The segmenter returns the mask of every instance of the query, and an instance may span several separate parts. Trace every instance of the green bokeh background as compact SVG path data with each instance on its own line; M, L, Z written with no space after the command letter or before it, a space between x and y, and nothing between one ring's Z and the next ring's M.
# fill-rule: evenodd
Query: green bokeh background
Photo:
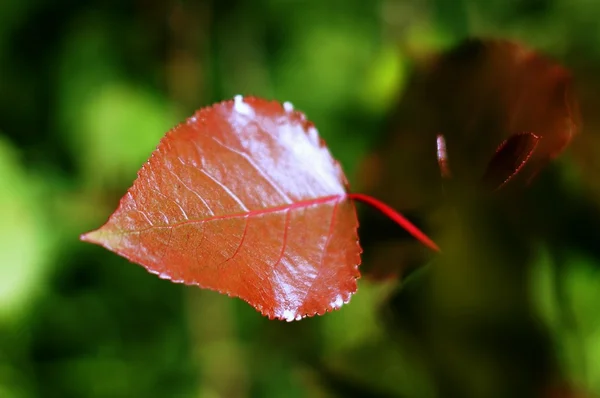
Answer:
M379 308L392 286L360 280L359 293L341 311L295 323L270 322L242 301L164 281L104 249L79 242L78 235L104 223L165 131L198 108L242 93L290 101L312 119L353 182L359 162L381 132L382 122L403 89L411 69L411 54L425 54L449 47L468 35L490 35L518 39L567 63L600 70L600 2L588 0L259 0L139 1L115 0L2 0L0 7L0 398L58 397L205 397L210 398L367 396L437 397L433 382L408 347L390 343ZM553 258L541 251L532 289L556 345L566 378L591 393L600 394L600 272L595 261L574 251L564 282L576 320L576 329L561 328L551 287ZM325 388L323 380L337 380ZM562 168L570 171L568 157Z

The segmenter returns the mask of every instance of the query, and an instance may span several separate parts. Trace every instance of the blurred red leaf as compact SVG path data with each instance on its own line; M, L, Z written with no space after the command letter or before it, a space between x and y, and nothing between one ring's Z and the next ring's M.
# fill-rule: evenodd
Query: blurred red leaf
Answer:
M382 136L363 163L359 181L362 191L415 218L420 218L423 228L439 230L435 225L455 225L443 217L440 208L456 205L483 196L503 202L508 213L513 209L515 218L527 210L515 207L529 183L544 167L565 150L579 130L581 118L570 72L556 61L519 43L504 40L470 39L452 49L415 63L410 80L390 114ZM361 243L374 258L366 261L361 270L363 276L378 275L401 275L406 271L430 260L430 252L418 250L403 253L391 249L394 244L398 246L407 235L389 227L389 222L366 212L361 221ZM588 158L594 160L593 146L587 145ZM489 191L502 188L500 193L488 196Z
M517 174L526 163L537 146L540 138L536 135L531 133L523 133L513 135L506 140L500 145L492 159L489 163L483 177L483 184L491 189L499 189Z
M516 162L510 176L522 175L521 181L528 182L550 161L562 153L578 130L580 122L578 105L572 91L572 80L569 71L553 60L518 43L501 40L469 40L443 56L426 72L426 87L434 94L431 108L434 130L431 135L441 132L446 136L449 160L456 175L466 179L466 183L476 184L501 142L509 142L515 137L513 144L534 142L518 136L529 132L536 136L534 148L514 155L526 157L525 162ZM433 146L434 141L431 137L429 145Z
M185 122L168 132L150 158L138 173L138 177L106 224L100 228L82 236L82 240L101 245L133 262L141 264L149 271L174 282L192 284L242 298L266 316L290 321L336 309L348 301L356 290L361 251L357 235L358 222L354 205L346 193L347 181L338 163L333 159L314 126L290 106L255 98L236 97L235 101L227 101L199 111Z
M416 64L413 74L395 109L391 112L386 132L370 156L368 168L372 172L364 174L369 180L360 184L368 188L367 193L380 199L400 211L427 209L446 201L448 196L441 188L442 182L441 173L452 176L451 183L460 191L476 190L481 187L481 179L500 145L514 135L532 133L540 139L516 174L514 169L507 174L515 176L504 187L524 187L546 165L563 152L580 128L579 104L573 92L573 82L569 71L557 62L518 43L502 40L472 39L421 64ZM441 134L444 139L444 161L440 166L436 154Z

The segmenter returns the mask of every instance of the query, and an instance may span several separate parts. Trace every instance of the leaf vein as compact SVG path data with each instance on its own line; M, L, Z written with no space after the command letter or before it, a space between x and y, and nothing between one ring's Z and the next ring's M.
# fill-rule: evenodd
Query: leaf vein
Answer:
M247 235L247 231L249 223L249 216L245 216L245 223L243 232L239 243L236 249L232 255L220 264L220 266L228 262L236 257L243 245L246 237Z
M210 179L229 195L244 211L249 211L249 210L245 205L241 199L232 191L229 188L219 181L205 170L201 167L200 172L207 176Z
M285 210L286 212L286 216L284 224L284 231L282 247L279 255L277 260L276 261L273 266L273 269L278 266L281 262L283 258L285 251L287 247L288 233L290 222L291 212L289 208Z
M186 220L189 220L187 213L183 208L177 201L161 192L159 189L149 184L148 186L150 190L170 201L176 205L177 207L181 212L183 216ZM161 211L161 212L165 218L165 219L169 220L165 213Z
M185 188L199 199L210 213L213 217L215 215L214 211L212 209L203 197L195 190L186 185L183 181L173 170L169 169L168 169L171 175L177 179L182 185Z
M216 143L220 145L224 148L236 154L246 160L261 176L268 184L272 186L281 197L283 199L288 203L292 203L293 201L278 185L275 181L274 182L263 169L247 154L243 152L221 142L215 137L211 137Z
M324 204L333 201L337 203L347 196L337 194L308 200L300 201L290 204L270 208L255 210L251 210L246 212L221 215L200 219L190 219L166 225L156 225L146 228L137 230L123 231L122 234L125 234L139 232L143 232L154 229L173 228L185 225L196 224L200 224L213 221L225 220L229 220L244 217L253 217L265 214L273 213L284 210L290 210L317 205Z
M319 280L319 276L323 270L327 249L331 241L332 236L338 209L339 207L340 201L336 200L333 208L332 213L327 239L323 248L321 260L317 271L317 275L313 279L310 286L307 290L303 298L300 302L300 306L304 304L307 297L311 294L314 289L315 285L315 281ZM313 315L311 314L301 314L302 316L307 315Z

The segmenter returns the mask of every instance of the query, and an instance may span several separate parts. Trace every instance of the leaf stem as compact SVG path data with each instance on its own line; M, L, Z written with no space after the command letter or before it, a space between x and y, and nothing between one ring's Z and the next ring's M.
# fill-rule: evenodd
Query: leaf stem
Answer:
M348 198L365 203L382 212L386 216L403 228L414 237L422 243L437 252L442 252L438 245L417 227L402 215L389 206L375 198L372 197L365 194L357 193L348 193Z

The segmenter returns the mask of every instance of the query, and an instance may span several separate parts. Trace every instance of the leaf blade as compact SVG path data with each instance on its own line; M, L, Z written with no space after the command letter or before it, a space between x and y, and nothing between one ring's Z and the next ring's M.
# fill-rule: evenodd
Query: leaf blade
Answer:
M185 122L167 133L105 226L80 237L85 241L101 245L167 279L214 290L242 298L268 317L290 320L325 313L346 303L355 291L361 252L356 231L358 223L354 206L346 196L347 182L338 163L332 158L313 125L301 113L284 109L281 104L250 97L221 103L201 110Z
M540 137L532 133L520 133L511 136L500 144L494 155L488 164L482 179L483 184L488 188L495 191L500 189L519 173L531 157L539 143Z

